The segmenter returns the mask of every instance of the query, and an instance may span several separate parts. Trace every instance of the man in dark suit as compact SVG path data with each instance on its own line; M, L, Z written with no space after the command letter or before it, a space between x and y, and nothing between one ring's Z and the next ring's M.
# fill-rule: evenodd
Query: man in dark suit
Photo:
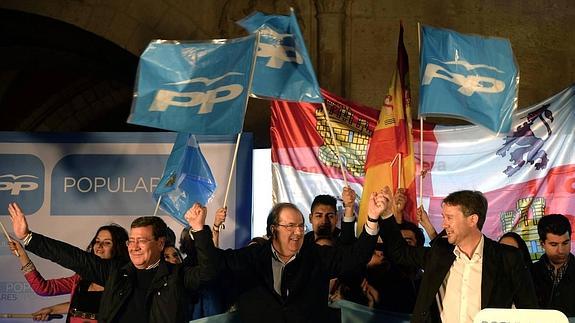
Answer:
M575 316L575 258L571 253L571 227L569 219L563 215L559 214L550 214L542 217L538 223L538 231L541 245L546 253L532 266L532 275L539 300L539 304L542 308L559 310L569 317Z
M518 308L537 308L537 300L532 280L518 249L499 244L483 235L480 231L485 221L488 202L479 191L460 191L449 194L442 202L443 227L447 236L435 240L430 247L409 247L402 237L395 219L391 215L389 203L381 205L380 215L384 215L380 223L381 233L388 256L394 261L401 264L423 268L424 273L412 317L412 322L472 322L475 315L483 308L510 308L513 304ZM384 196L385 201L392 201L391 191L387 187L378 194Z
M364 230L354 244L347 246L321 246L315 243L304 243L305 224L302 213L292 203L279 203L274 206L268 215L267 228L270 233L270 239L262 245L254 245L239 249L221 251L225 266L236 285L238 311L243 322L274 322L285 323L290 322L305 323L332 322L328 308L328 288L330 279L364 267L371 257L377 240L378 226L378 217L373 218L365 225ZM370 200L371 206L382 201Z

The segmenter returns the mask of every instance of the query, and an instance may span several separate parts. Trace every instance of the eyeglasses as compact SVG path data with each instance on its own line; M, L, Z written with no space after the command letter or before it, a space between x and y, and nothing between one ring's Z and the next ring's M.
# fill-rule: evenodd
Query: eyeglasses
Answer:
M139 238L135 239L130 239L127 241L126 242L126 246L129 247L134 244L136 244L140 247L141 247L151 242L152 240L150 239L142 238Z
M305 232L306 231L306 227L304 223L297 224L293 223L289 223L291 224L277 224L275 225L280 226L285 228L289 231L292 232L296 230L297 227Z

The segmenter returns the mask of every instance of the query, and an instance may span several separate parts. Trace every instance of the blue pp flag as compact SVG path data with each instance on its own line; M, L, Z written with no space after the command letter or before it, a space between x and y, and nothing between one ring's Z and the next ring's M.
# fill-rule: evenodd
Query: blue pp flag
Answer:
M243 38L224 40L215 40L200 43L157 40L151 42L141 56L138 69L136 89L131 113L128 119L129 123L194 134L213 135L237 134L242 131L256 46L256 35L252 35Z
M464 119L475 124L481 125L497 133L506 133L510 131L513 110L517 108L517 96L519 76L515 62L510 42L506 39L461 34L450 30L423 26L422 31L422 44L420 68L421 85L420 90L420 105L419 112L420 116L444 116Z
M196 202L198 202L205 206L212 197L216 187L216 183L209 166L200 149L194 135L186 133L179 133L173 146L172 151L167 161L163 175L158 185L154 191L153 196L156 201L161 198L160 205L161 208L180 222L187 226L187 222L184 217L187 210Z
M310 59L295 15L292 10L290 16L278 15L267 15L256 11L237 23L251 33L259 32L260 36L258 46L257 57L252 86L252 92L255 96L290 101L321 103L323 100L318 82Z

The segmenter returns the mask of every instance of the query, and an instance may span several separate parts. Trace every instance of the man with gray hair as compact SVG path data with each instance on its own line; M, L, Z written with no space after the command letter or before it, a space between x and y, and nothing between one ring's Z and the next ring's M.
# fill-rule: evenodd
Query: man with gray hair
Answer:
M105 288L101 300L98 316L98 322L147 322L151 323L172 322L186 322L184 312L184 304L189 300L187 290L196 290L214 277L218 267L216 251L211 238L211 230L205 225L205 209L197 203L186 212L185 216L191 227L190 233L195 239L199 266L193 267L171 264L164 261L162 253L166 240L167 226L161 218L149 216L137 218L132 223L127 244L130 260L128 264L114 260L105 260L66 243L43 236L39 233L30 231L25 217L20 207L15 203L10 203L8 209L16 237L22 240L26 249L41 257L48 259L85 277Z

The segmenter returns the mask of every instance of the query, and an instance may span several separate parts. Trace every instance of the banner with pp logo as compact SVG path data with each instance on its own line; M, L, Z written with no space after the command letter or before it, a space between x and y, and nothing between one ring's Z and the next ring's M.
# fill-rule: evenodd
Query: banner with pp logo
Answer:
M517 105L517 97L519 77L518 70L515 63L511 45L508 39L461 34L451 30L424 26L422 30L422 48L420 58L420 116L444 116L460 118L485 127L495 132L505 133L510 130L513 112Z
M0 206L0 215L8 215L6 206L11 202L17 202L23 206L23 211L28 214L34 213L42 206L44 198L44 165L40 159L36 156L31 154L2 154L0 157Z
M255 34L243 38L215 40L204 42L192 42L157 40L152 41L141 56L139 65L131 114L128 119L129 123L175 131L206 135L218 135L237 134L242 130L249 90L256 40Z

